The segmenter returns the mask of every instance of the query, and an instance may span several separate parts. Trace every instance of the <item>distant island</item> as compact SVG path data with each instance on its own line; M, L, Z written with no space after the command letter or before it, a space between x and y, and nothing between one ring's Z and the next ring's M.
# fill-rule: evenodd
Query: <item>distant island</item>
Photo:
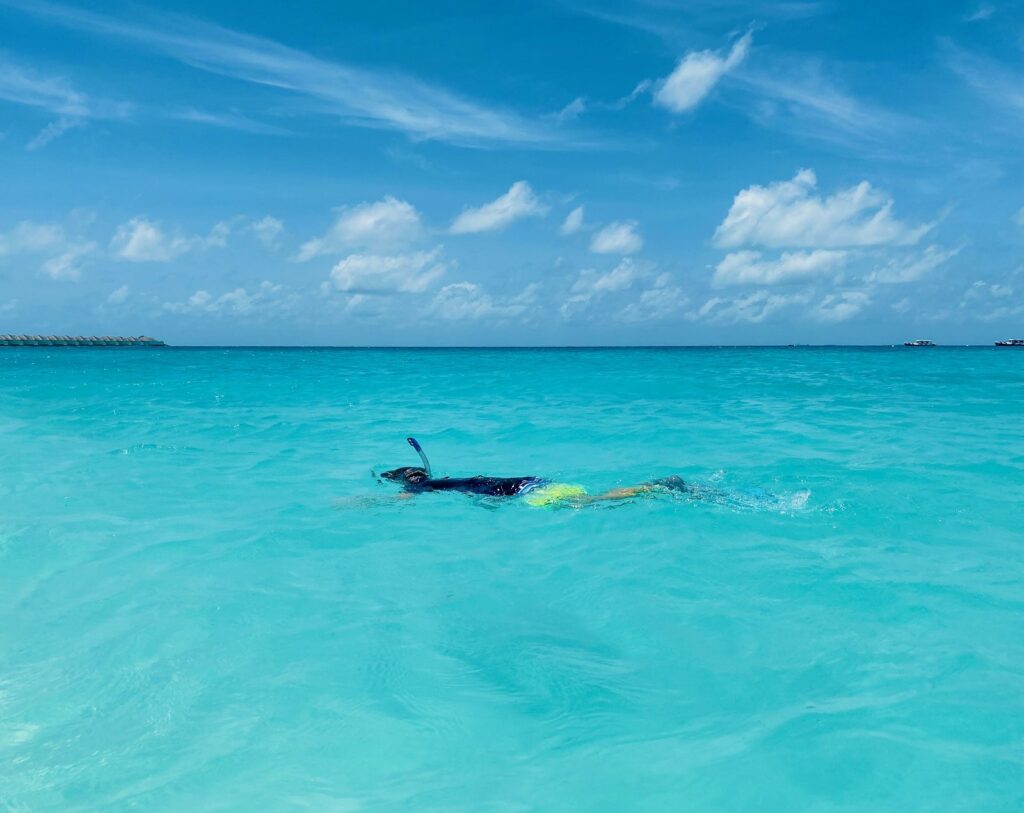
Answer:
M161 340L146 336L132 337L106 336L53 336L31 335L0 335L0 347L7 346L44 346L48 347L59 346L85 346L89 347L130 346L162 347L166 344Z

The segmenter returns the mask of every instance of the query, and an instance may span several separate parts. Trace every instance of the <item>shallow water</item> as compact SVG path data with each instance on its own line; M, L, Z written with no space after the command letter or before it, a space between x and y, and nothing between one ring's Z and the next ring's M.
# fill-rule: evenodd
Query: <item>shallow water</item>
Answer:
M1024 351L984 349L537 350L156 350L0 349L0 809L81 811L630 810L1020 810L1024 798ZM539 475L599 490L678 472L708 499L651 499L588 509L535 509L514 500L497 506L454 494L397 501L369 472L416 462L405 435L417 434L437 470L452 474Z

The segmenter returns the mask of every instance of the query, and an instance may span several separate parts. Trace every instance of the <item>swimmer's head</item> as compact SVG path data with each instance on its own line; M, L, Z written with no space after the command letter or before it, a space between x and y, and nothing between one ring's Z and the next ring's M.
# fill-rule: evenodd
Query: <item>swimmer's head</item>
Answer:
M391 470L381 472L380 476L387 480L415 485L427 480L429 475L422 468L416 467L401 467Z

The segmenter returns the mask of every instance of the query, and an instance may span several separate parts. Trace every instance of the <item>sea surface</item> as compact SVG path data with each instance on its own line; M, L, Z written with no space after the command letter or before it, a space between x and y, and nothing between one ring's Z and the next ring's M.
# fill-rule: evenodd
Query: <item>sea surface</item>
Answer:
M352 350L35 348L0 350L0 811L1019 811L1024 809L1024 351L993 349ZM584 507L540 508L449 494L400 499L370 472L418 462L405 437L416 434L439 474L540 475L597 492L675 473L695 484L697 494Z

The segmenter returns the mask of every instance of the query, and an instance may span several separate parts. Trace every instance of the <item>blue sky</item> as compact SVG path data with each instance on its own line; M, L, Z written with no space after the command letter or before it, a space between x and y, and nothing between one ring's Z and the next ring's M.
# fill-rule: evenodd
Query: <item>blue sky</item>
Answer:
M944 342L985 342L1024 332L1024 9L1011 2L839 2L835 0L645 0L494 2L67 4L0 0L0 332L152 334L176 344L540 345L840 342L887 343L923 335Z

